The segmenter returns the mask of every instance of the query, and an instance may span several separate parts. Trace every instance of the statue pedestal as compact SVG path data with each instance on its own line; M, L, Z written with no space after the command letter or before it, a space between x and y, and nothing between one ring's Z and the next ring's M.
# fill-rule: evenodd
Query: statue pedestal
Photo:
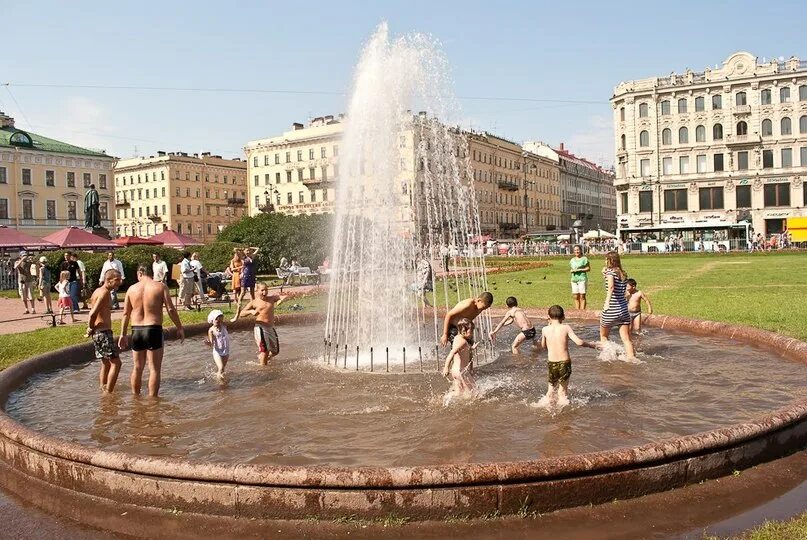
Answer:
M99 227L95 228L84 229L96 235L108 240L111 240L111 236L109 230L103 227Z

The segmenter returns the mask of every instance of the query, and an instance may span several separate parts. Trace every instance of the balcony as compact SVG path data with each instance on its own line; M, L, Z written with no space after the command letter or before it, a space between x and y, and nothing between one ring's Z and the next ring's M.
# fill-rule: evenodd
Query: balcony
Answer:
M499 228L505 231L518 229L522 226L518 223L506 222L499 222Z
M499 180L498 183L498 187L505 190L510 191L517 191L519 188L517 183L512 181L504 180Z
M237 207L240 206L244 206L246 201L244 198L240 197L230 197L226 199L228 205Z
M258 208L259 211L263 213L271 213L275 211L275 207L274 205L270 203L265 203L267 204L260 205Z
M159 215L155 214L151 214L147 216L149 220L153 222L154 223L158 223L162 221L161 217Z
M317 186L321 185L325 183L331 183L335 181L335 178L330 178L330 177L323 180L322 178L304 178L302 181L303 185L310 186Z
M736 115L748 115L751 113L751 109L750 105L737 105L734 107L733 114Z
M128 208L130 207L130 203L125 198L124 200L115 202L115 207L118 208Z
M753 146L761 143L761 137L759 134L739 135L733 134L735 135L726 135L725 142L727 146Z

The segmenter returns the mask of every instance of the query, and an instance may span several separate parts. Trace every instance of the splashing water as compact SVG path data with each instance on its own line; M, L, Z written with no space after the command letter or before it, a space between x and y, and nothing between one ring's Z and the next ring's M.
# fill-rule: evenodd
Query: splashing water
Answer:
M457 109L450 90L447 60L434 39L417 33L390 40L386 24L381 24L366 46L357 67L341 146L332 260L333 266L325 333L326 350L336 351L325 358L338 358L338 366L365 368L370 361L370 348L374 347L376 367L385 364L387 347L391 364L401 364L408 350L408 362L418 362L424 353L433 368L436 342L442 330L437 307L449 308L462 299L477 295L486 288L484 260L474 242L481 236L466 139L462 131L448 126ZM490 318L486 316L477 319L478 337L490 331ZM451 272L434 273L444 260L453 261ZM425 306L421 296L425 296L433 306ZM413 116L412 109L424 111Z
M608 362L612 362L619 361L627 363L638 364L645 363L637 358L633 359L629 359L623 346L614 342L607 341L601 343L602 346L597 356L598 360Z

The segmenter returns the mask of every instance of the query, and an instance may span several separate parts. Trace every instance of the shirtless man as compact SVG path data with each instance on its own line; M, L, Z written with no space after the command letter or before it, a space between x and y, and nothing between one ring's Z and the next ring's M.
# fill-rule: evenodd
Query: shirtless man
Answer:
M255 317L254 338L259 349L258 358L261 365L267 365L269 360L279 354L280 347L278 335L274 327L274 309L287 297L283 295L270 295L267 285L261 282L255 286L257 298L249 302L243 309L238 312L236 317L254 315Z
M171 300L169 291L166 284L152 280L153 272L151 264L138 266L137 275L137 283L129 288L126 294L119 347L126 350L128 343L128 332L130 321L132 325L132 344L134 366L131 376L131 391L136 395L140 394L143 371L147 361L149 368L149 379L148 384L149 396L156 397L159 393L161 364L163 356L163 307L165 307L170 318L176 326L179 339L184 343L184 330L176 309Z
M453 340L458 334L457 322L461 319L466 318L472 321L480 314L491 306L493 302L493 295L489 292L483 292L476 299L472 298L461 301L445 314L443 328L443 332L440 339L441 346L445 346L450 340L453 344Z
M114 269L108 269L102 279L102 285L93 292L90 301L92 306L88 318L88 327L85 336L92 338L95 349L95 358L102 361L99 377L100 388L104 392L113 392L121 366L118 346L113 336L111 316L112 304L111 294L121 285L121 273Z
M514 323L520 328L521 332L518 333L511 346L511 350L512 354L516 355L520 354L518 349L525 340L529 339L534 341L536 336L536 331L533 325L522 309L518 307L517 299L511 296L506 299L506 304L509 309L497 326L488 335L493 341L497 332L504 326Z
M550 405L553 397L557 396L557 405L561 408L569 404L567 392L569 379L572 371L571 360L568 349L568 341L571 340L579 346L594 348L599 348L599 343L588 342L584 341L577 336L569 325L564 324L565 313L562 307L558 305L553 305L548 309L549 324L542 329L541 347L548 349L548 387L546 395L541 398L537 405L542 408Z

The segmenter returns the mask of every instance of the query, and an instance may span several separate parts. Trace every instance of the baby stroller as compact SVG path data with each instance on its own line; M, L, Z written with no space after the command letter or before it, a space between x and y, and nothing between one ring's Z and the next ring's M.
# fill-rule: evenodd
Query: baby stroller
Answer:
M208 274L206 282L208 296L221 300L227 295L225 285L223 282L224 276L224 272L217 272ZM211 295L210 291L214 291Z

